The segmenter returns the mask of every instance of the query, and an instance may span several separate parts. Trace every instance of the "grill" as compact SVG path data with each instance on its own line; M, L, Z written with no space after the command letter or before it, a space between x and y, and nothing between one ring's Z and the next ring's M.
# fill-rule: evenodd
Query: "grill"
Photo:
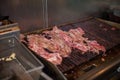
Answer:
M104 59L103 57L107 57L105 56L100 56L105 54L101 54L103 53L101 51L99 55L94 53L88 52L84 54L81 54L81 52L77 50L73 50L69 57L63 59L63 60L61 65L56 66L48 62L42 58L38 56L37 56L44 64L48 70L45 69L45 70L49 75L58 80L62 80L68 78L70 80L74 80L78 78L82 75L98 66L99 64L98 65L94 64L94 59L95 61L98 57L100 60L97 60L98 63L104 63L102 62L101 62L101 58ZM80 27L85 31L85 35L84 36L89 38L91 40L95 40L102 45L105 46L106 50L107 50L106 54L109 56L110 54L108 54L110 50L116 46L120 46L119 43L120 45L120 29L117 28L113 26L111 26L103 22L98 19L94 18L87 18L85 19L84 19L74 23L64 24L59 26L60 29L67 31L70 29ZM36 31L32 32L26 34L41 33L41 31L40 31ZM92 61L93 61L92 63L88 63ZM119 49L120 48L116 49L119 50ZM117 51L118 53L120 52L118 51ZM56 76L54 74L55 72ZM112 58L109 58L111 59L112 59ZM52 68L52 72L51 70ZM110 56L111 57L113 56ZM80 71L77 71L78 70Z
M73 28L80 27L84 30L86 34L85 33L85 37L87 37L91 40L94 39L92 40L97 40L100 44L105 46L106 50L108 50L119 44L120 38L119 39L120 34L119 30L111 30L113 27L102 22L101 22L98 20L91 18L90 19L80 22L71 24L63 26L59 27L63 30L69 29ZM82 55L79 51L73 51L70 56L70 57L63 59L63 63L60 65L58 65L58 69L59 67L60 71L65 72L76 66L81 64L85 62L90 60L96 56L97 56L97 54L91 53L89 53L89 52Z

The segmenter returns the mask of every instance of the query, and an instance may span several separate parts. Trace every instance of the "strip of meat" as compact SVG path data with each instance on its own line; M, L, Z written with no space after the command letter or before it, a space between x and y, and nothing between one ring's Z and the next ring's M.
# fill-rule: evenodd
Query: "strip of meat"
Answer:
M87 41L87 43L90 48L90 50L88 50L99 54L99 51L103 51L105 54L105 50L106 51L104 46L101 46L101 45L97 43L98 42L94 40L92 41Z

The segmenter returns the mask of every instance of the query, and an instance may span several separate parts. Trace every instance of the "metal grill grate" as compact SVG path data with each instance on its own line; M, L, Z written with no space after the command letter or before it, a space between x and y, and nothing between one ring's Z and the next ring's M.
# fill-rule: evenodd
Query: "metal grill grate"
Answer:
M119 29L115 28L115 30L112 30L113 27L109 25L95 19L89 19L91 20L87 20L82 22L74 23L67 25L62 26L59 28L63 30L67 30L67 31L72 28L75 28L80 27L85 31L85 35L84 36L91 40L95 40L102 45L105 46L106 50L108 50L114 47L115 45L120 44L120 40L119 36L120 38L120 33ZM78 51L76 50L74 51L73 51L69 57L64 59L63 60L62 64L57 66L59 67L57 68L59 68L61 72L65 72L68 71L73 68L77 66L82 64L83 63L92 59L99 54L88 52L84 54L82 54ZM100 54L102 54L101 52Z

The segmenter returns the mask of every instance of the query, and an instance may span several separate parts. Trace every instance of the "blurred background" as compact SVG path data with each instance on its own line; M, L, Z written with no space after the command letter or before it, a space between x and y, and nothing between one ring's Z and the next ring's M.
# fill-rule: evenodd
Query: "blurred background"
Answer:
M9 16L10 19L18 23L19 23L20 27L22 31L22 32L26 32L35 30L43 28L47 28L45 27L50 26L58 25L75 21L77 21L82 18L90 16L98 17L106 19L109 19L110 16L107 14L113 15L120 16L120 0L47 0L49 1L45 0L1 0L0 5L0 16ZM44 21L46 20L44 18L48 19L48 21ZM46 16L45 14L47 12ZM49 24L46 25L46 24L47 23ZM44 10L48 10L46 11Z

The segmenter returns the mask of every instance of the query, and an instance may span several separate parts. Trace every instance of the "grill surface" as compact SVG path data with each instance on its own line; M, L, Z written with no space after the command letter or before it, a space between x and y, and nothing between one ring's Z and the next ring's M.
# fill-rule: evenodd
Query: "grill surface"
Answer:
M94 18L91 18L87 19L80 21L76 23L64 24L66 25L59 26L59 28L65 31L69 31L67 30L75 28L80 27L85 31L85 35L84 36L88 38L90 40L95 40L102 45L105 46L106 50L108 51L114 47L120 44L120 29L111 26L98 20ZM82 68L82 64L87 67L89 65L88 61L89 62L94 59L100 56L101 56L102 53L100 53L100 55L93 53L88 52L84 54L81 54L81 52L76 50L73 50L69 57L63 59L62 63L60 63L62 64L57 66L58 68L69 80L73 80L80 76L80 74L84 73L84 71L88 71ZM26 33L28 34L41 33L41 31L35 31L31 33ZM92 68L97 65L92 65L94 66L90 67L91 68ZM77 71L79 70L83 71L81 72ZM101 60L100 58L99 63ZM49 28L48 30L50 30ZM111 57L110 59L112 59ZM92 64L91 62L90 64ZM55 77L54 75L53 77Z
M85 31L85 35L84 36L91 40L95 40L99 42L101 45L105 46L106 50L108 50L119 44L120 44L120 30L114 27L115 30L112 30L113 27L100 21L93 18L89 19L84 21L71 24L62 26L61 25L60 29L67 31L72 28L75 28L80 27ZM61 70L59 71L66 72L79 65L81 65L81 64L90 60L99 54L91 53L88 52L82 55L81 52L77 51L73 51L70 56L70 57L63 59L63 61L61 65L58 65L58 68Z

